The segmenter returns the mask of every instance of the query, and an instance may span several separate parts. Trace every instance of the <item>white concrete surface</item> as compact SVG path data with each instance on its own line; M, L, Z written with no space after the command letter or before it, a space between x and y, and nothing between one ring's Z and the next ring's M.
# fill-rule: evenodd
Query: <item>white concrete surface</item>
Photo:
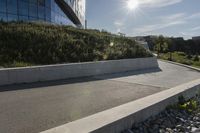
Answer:
M97 133L119 133L126 129L130 129L134 122L140 122L152 116L157 114L163 110L169 105L174 104L178 102L178 98L179 96L183 96L187 99L194 97L197 94L199 94L200 86L200 79L198 79L193 81L173 88L156 94L151 95L146 97L126 104L101 112L85 118L66 124L46 131L40 133L90 133L88 132Z
M0 85L16 84L23 83L29 83L43 81L48 81L65 79L72 78L84 77L102 74L114 73L128 71L140 70L147 69L151 69L158 68L158 65L157 60L154 56L150 58L146 58L128 59L120 60L104 61L94 62L80 63L64 64L58 65L38 66L34 67L18 68L4 69L0 69Z

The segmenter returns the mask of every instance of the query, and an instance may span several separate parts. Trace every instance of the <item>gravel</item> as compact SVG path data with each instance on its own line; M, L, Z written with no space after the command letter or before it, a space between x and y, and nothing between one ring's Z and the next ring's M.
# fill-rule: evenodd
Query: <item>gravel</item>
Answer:
M198 105L197 109L192 111L193 112L189 112L185 110L181 110L177 108L169 108L154 117L152 117L143 122L133 125L132 129L127 130L122 133L200 133L200 110L199 99L198 101Z

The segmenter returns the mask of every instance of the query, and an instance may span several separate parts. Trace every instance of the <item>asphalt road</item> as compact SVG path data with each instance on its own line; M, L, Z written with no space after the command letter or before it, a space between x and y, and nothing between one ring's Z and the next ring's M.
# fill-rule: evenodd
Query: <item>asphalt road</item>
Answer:
M194 70L184 67L177 65L172 64L161 61L159 61L159 63L160 71L154 72L149 73L149 71L136 72L119 74L115 74L103 76L98 76L96 77L102 79L107 78L111 79L110 80L122 82L135 83L145 85L155 86L159 87L170 88L177 86L181 84L186 83L193 80L198 79L200 78L200 72L198 72L195 70Z
M159 62L160 70L154 70L131 72L93 77L81 79L65 80L53 82L39 83L35 84L19 85L0 87L0 133L35 133L49 129L81 118L117 106L164 90L195 79L200 78L200 73L187 68L163 62Z

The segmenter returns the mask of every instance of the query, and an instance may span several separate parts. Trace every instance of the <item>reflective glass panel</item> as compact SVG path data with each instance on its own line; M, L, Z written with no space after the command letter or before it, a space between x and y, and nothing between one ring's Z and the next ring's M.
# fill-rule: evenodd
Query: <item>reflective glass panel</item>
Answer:
M0 0L0 12L6 12L6 0Z
M19 20L22 21L28 21L29 17L28 19L28 16L19 16Z
M0 21L5 21L6 22L7 21L7 17L5 13L0 13Z
M38 17L44 19L45 19L45 8L43 6L39 6L38 9Z
M19 7L19 15L27 15L28 17L28 3L26 2L21 1L23 0L19 0L19 5L18 3Z
M29 4L29 16L33 17L37 17L37 5L35 4Z
M8 15L8 21L17 21L18 20L18 16L17 15L9 14Z
M7 9L8 13L17 14L17 0L7 0Z

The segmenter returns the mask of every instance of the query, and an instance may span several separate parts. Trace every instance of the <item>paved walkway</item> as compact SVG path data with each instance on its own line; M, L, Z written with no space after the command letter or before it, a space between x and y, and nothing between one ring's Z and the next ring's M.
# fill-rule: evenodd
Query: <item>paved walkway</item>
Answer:
M177 65L172 64L161 61L159 61L159 63L160 71L149 73L151 71L133 72L131 73L115 74L103 76L97 76L97 78L102 78L100 79L109 78L113 81L118 81L130 83L135 83L145 85L156 86L158 87L171 88L190 81L200 78L200 73L195 70L194 70L184 67Z
M119 74L115 74L103 76L98 76L82 79L75 79L71 80L41 83L24 85L17 85L4 87L0 87L0 132L5 133L35 133L55 127L86 116L129 102L167 89L195 79L200 78L200 73L187 68L163 62L159 62L160 70L154 70L134 72L128 72Z

